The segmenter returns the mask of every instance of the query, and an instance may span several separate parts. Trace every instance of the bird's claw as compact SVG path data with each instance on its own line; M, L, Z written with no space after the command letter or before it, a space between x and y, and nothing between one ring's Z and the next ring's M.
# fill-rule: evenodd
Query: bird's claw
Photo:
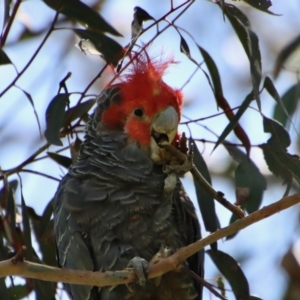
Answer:
M184 156L185 158L182 164L176 157L173 161L171 160L169 164L165 164L163 167L163 172L168 175L167 176L164 183L165 183L164 188L164 194L167 199L169 199L170 195L171 197L175 189L178 181L178 177L181 177L188 172L191 171L194 166L193 161L193 153L192 146Z
M178 176L182 176L186 173L190 171L193 167L193 154L192 152L188 152L190 153L186 154L186 157L183 163L181 164L175 164L171 162L170 164L165 164L163 168L163 172L169 175L169 174L174 173Z
M160 262L161 260L161 259L169 257L172 253L171 249L164 245L162 245L158 253L151 259L150 263L152 264L156 264ZM157 287L160 285L162 278L162 276L159 276L152 279L153 284Z
M161 259L169 257L172 253L172 252L171 248L167 247L166 245L162 245L160 249L154 256L151 260L150 263L153 264L157 264Z
M164 165L163 170L163 172L169 175L170 173L174 173L178 176L182 176L186 173L192 170L193 166L193 162L194 154L193 149L194 145L192 143L188 149L186 145L187 141L185 134L186 133L182 133L180 140L179 140L176 148L183 154L184 154L184 161L178 161L178 157L174 157L173 161L172 159L169 164Z
M133 257L135 258L131 259L127 267L128 268L132 268L135 272L138 278L137 282L140 286L144 286L146 282L148 275L149 269L149 265L148 261L140 257Z
M177 183L178 180L176 174L174 173L169 173L165 180L164 181L164 195L168 200L172 195L174 190L175 190Z

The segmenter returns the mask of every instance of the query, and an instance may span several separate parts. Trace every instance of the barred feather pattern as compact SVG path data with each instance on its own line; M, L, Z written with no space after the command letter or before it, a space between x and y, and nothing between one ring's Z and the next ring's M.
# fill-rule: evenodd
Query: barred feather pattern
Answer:
M56 201L54 214L55 232L59 265L63 268L96 271L119 270L126 268L129 262L133 257L138 256L149 261L155 256L162 246L168 247L173 251L200 238L200 229L193 205L179 181L171 199L163 197L164 181L166 177L162 170L162 166L153 164L148 155L136 143L130 142L126 133L116 130L108 130L101 122L101 115L113 102L117 103L121 100L119 96L120 86L116 85L103 91L98 100L98 104L87 125L84 142L79 154L78 161L71 166L67 174L62 180L55 195ZM148 280L144 287L137 285L132 292L124 285L100 288L91 286L71 285L66 285L69 294L73 300L115 300L130 299L181 300L202 299L202 287L187 275L180 272L170 272L163 275L158 287L155 280ZM185 265L196 273L203 277L203 251L186 260Z

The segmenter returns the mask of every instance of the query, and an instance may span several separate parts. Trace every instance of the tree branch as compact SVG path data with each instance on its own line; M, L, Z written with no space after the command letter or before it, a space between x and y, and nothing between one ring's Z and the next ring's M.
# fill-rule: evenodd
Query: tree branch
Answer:
M31 262L24 260L23 261L11 259L0 262L0 278L13 275L55 282L63 282L67 283L88 285L95 286L105 286L123 284L133 282L137 279L134 271L130 270L99 272L83 271L75 270L61 269ZM159 262L151 265L149 271L149 279L157 277L175 269L180 269L181 262L205 247L240 230L283 210L288 208L300 202L300 193L291 196L285 197L278 201L261 209L242 219L238 220L232 224L219 230L196 242L180 249L172 255L166 258L161 258Z

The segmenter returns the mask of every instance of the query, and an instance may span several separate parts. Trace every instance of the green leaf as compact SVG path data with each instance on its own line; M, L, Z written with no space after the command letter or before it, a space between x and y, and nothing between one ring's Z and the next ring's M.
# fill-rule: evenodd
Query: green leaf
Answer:
M92 107L95 103L95 99L91 99L84 102L81 102L80 104L73 107L66 111L64 121L64 126L65 126L70 123L79 118L83 118Z
M283 128L281 124L271 119L264 117L263 119L264 131L271 134L271 136L267 142L267 143L260 146L263 151L265 159L269 169L274 175L282 177L284 179L284 183L291 184L293 177L300 185L300 159L298 155L292 155L288 153L286 148L290 145L291 141L290 137L287 131Z
M0 191L0 202L7 204L6 200L8 189L9 186L15 194L16 191L19 183L18 180L12 180L8 182L6 181L8 180L4 180L4 186Z
M267 76L265 79L264 83L264 87L275 100L277 104L275 108L274 114L274 118L278 120L278 121L282 121L281 123L284 125L286 124L287 120L289 120L291 121L289 114L285 107L281 98L274 85L274 84L271 79ZM279 120L276 118L277 117L281 120ZM276 117L275 118L275 113L276 115Z
M14 193L15 193L17 189L19 184L18 180L14 179L14 180L9 181L9 185Z
M5 0L4 3L4 7L3 11L4 9L3 16L3 28L5 28L8 21L10 17L10 7L12 3L12 0Z
M278 101L274 109L273 118L278 121L284 126L286 126L288 121L292 116L296 110L300 97L300 83L298 83L294 85L282 96L281 103L279 102Z
M25 285L17 285L11 286L8 288L8 292L9 294L8 298L4 298L6 299L15 300L19 300L23 299L29 295L31 291L27 284L23 284ZM3 296L2 294L2 290L1 292L1 296Z
M208 250L207 252L219 270L222 274L228 281L237 300L244 300L249 299L250 295L248 282L242 270L236 260L229 255L223 252L218 250L219 251Z
M237 201L237 205L240 205L247 210L248 213L253 213L251 212L257 211L261 204L263 193L267 186L266 178L261 174L259 170L251 159L246 159L240 163L235 171L236 195Z
M215 204L214 200L211 195L209 195L197 181L198 180L194 180L194 182L197 198L198 203L204 224L206 231L213 232L220 228L218 219L216 213L215 208ZM189 143L194 145L193 149L194 153L194 163L198 170L201 171L202 176L206 179L207 182L211 184L211 178L206 164L194 140L190 139Z
M291 143L291 139L288 132L284 128L281 124L274 120L264 117L263 118L263 122L264 132L272 134L268 141L268 143L270 146L283 149L289 147Z
M56 291L56 283L43 281L41 280L34 280L35 287L35 291L36 297L35 299L40 300L40 299L45 300L53 300L57 298L55 297Z
M31 230L29 220L29 216L25 202L22 189L21 187L21 198L22 214L23 232L24 242L27 249L26 250L26 256L28 260L32 260L33 256L32 242L31 239Z
M249 21L246 16L239 10L234 6L230 4L225 4L224 11L225 14L229 20L237 35L248 57L250 63L250 67L251 77L253 88L253 92L259 108L261 110L260 98L259 91L259 87L261 80L261 56L259 47L259 43L257 35L253 32Z
M279 54L275 63L274 72L274 76L276 79L280 72L282 67L284 64L292 54L299 50L300 46L300 35L298 35L292 42L285 47L284 48Z
M42 256L42 261L35 252L33 262L44 263L51 266L57 266L56 255L56 251L54 239L53 228L53 222L51 219L48 225L49 231L43 233L43 236L39 236L41 231L40 228L41 216L37 215L35 211L31 207L27 207L32 224L33 232L35 236L40 252ZM55 299L56 287L56 283L52 282L47 282L40 280L34 280L34 287L36 295L36 299L51 300Z
M241 206L243 210L245 210L249 213L251 213L258 210L261 204L264 191L267 187L267 183L265 177L261 173L255 164L245 153L235 146L228 143L223 143L224 146L235 161L239 163L239 164L235 171L236 200L236 204ZM234 213L230 220L230 225L238 219ZM228 239L233 238L237 233L234 234L225 238Z
M271 77L266 76L263 87L264 87L275 100L277 103L281 102L281 99L279 94L273 82L270 78Z
M111 64L116 67L119 61L122 57L124 53L123 47L118 43L112 39L105 35L98 32L94 32L89 30L75 29L74 28L74 32L81 38L87 40L92 43L92 44L98 52L102 55L104 59L108 64ZM81 47L81 50L84 51L84 47Z
M190 58L191 56L189 47L186 41L180 33L179 32L180 38L180 51L188 57Z
M131 25L132 37L133 38L137 38L141 32L144 21L153 20L155 20L150 14L143 9L137 6L134 9L133 20Z
M0 230L0 261L3 261L7 259L7 250L3 243L4 239L2 232ZM6 287L5 280L7 278L3 277L5 278L0 278L0 292L3 299L9 299L9 297L8 288Z
M50 144L61 146L63 145L60 139L60 130L62 127L64 122L65 114L65 108L69 100L69 94L57 94L51 101L47 108L46 113L46 125L45 136L47 140Z
M223 94L221 79L217 67L215 63L209 54L201 47L197 45L204 59L208 69L213 82L213 88L212 88L215 98L218 107L222 108L225 114L230 121L235 120L236 118L228 103ZM234 130L235 134L238 138L243 144L248 153L250 152L250 141L246 133L237 121L235 125L229 131Z
M270 0L243 0L243 1L256 8L263 11L267 11L269 7L273 6L272 5L272 1Z
M8 182L6 182L5 185L5 189L7 194L6 199L6 211L8 219L8 223L11 231L12 236L16 236L16 208L15 197L14 192L12 188Z
M67 169L69 168L72 163L72 162L71 158L61 155L58 154L53 152L47 152L47 155L52 159L58 163L60 165L66 168Z
M45 208L41 218L39 226L39 230L38 234L39 238L43 238L44 235L50 230L49 225L52 224L50 221L53 213L54 199L51 199Z
M240 219L237 215L233 214L232 213L230 220L229 219L229 224L231 224L238 220L240 220ZM239 232L236 232L226 237L226 240L229 240L235 237L238 233Z
M103 17L91 8L84 3L78 0L43 0L47 5L53 9L60 12L68 17L76 19L80 22L85 26L86 24L89 29L96 30L99 32L107 32L114 35L119 36L123 36L108 23L104 19Z
M235 171L235 180L237 189L241 189L245 188L245 190L236 191L237 201L237 205L239 205L249 213L251 213L259 209L262 199L263 193L267 186L266 180L253 161L242 151L234 145L226 144L224 142L224 146L235 161L239 163L238 167Z
M239 121L242 116L253 100L254 98L254 94L252 90L246 97L235 115L230 121L229 123L225 128L219 137L213 149L213 151L222 143L230 132L235 128Z
M226 291L224 282L224 278L222 276L218 276L216 280L217 287L219 291L220 291L222 296L226 299L227 299L226 295Z
M212 79L214 89L214 93L216 98L217 103L218 102L217 97L222 96L223 96L223 92L221 80L217 67L215 63L212 58L207 51L204 50L201 46L197 45L197 46L200 51L205 62L209 72Z
M9 58L6 54L1 48L0 50L0 65L11 64L12 64L11 60Z

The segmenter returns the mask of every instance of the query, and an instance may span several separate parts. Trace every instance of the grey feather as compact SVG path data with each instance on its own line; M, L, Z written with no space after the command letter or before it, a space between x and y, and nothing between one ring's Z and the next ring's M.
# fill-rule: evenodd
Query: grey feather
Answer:
M162 166L154 165L145 152L135 143L128 143L128 137L124 132L107 130L101 123L102 112L113 102L120 103L119 90L121 89L117 86L106 90L99 96L98 105L87 126L84 142L77 161L70 168L68 173L61 182L57 190L54 216L55 222L55 232L59 265L66 268L95 271L118 270L124 269L133 257L138 256L150 261L159 250L162 245L169 246L173 251L200 238L200 229L193 205L179 181L172 198L164 198L163 193L165 175L162 170ZM201 286L188 276L177 272L172 272L163 276L161 283L157 288L152 280L148 280L145 287L137 287L135 292L131 292L124 286L98 288L89 286L66 285L73 300L153 299L164 299L172 293L172 299L201 299ZM187 260L186 265L199 275L203 277L203 251ZM175 286L180 287L178 292Z

